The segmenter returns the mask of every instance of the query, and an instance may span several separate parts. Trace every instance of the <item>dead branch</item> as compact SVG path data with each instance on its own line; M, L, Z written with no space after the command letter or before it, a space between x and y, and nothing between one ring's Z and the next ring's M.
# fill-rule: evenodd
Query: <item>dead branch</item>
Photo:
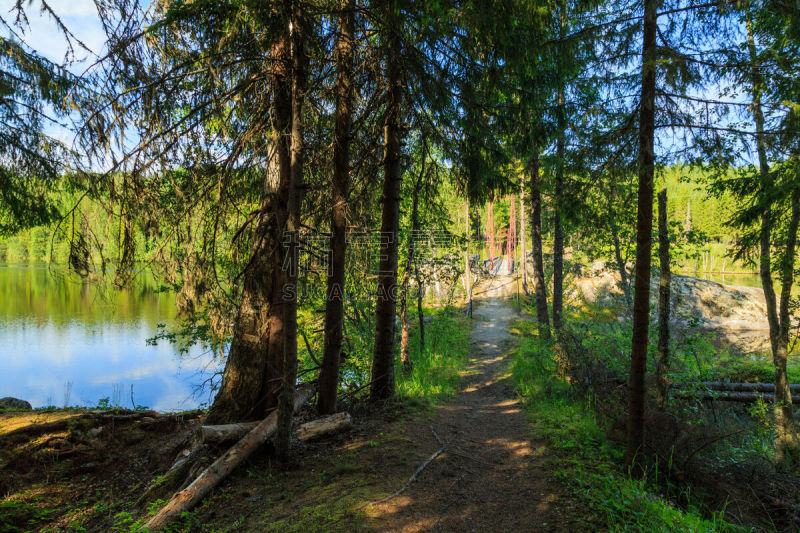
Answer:
M368 503L360 507L363 508L383 503L396 497L406 491L410 484L414 482L422 471L440 455L444 452L446 447L431 426L431 430L438 441L444 445L435 452L424 462L418 467L405 485L386 497L379 500Z

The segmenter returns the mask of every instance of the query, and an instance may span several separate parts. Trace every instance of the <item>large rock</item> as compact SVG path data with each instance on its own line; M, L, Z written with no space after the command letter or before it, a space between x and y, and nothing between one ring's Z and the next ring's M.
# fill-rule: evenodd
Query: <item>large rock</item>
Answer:
M686 330L691 329L715 333L718 341L747 353L759 352L769 350L769 328L766 316L765 300L762 288L733 286L689 276L673 275L671 283L671 310L672 320L678 328ZM585 301L602 305L614 302L620 303L622 292L619 286L619 273L604 262L596 262L589 266L580 268L574 282L578 295ZM651 303L656 304L658 297L658 275L651 277Z
M576 268L577 273L574 281L574 285L578 291L578 295L584 300L589 303L609 304L621 297L624 294L620 287L620 276L617 270L611 269L604 261L598 261L587 267Z
M7 410L32 410L32 405L28 402L17 398L11 397L6 397L1 399L0 400L0 409Z

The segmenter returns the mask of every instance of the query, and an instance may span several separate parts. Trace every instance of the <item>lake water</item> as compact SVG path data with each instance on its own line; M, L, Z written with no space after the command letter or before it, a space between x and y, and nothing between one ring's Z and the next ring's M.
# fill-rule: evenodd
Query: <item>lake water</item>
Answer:
M693 276L727 285L751 287L761 287L761 280L759 274L716 274L687 272L683 275Z
M183 357L174 346L164 340L153 346L145 341L156 333L158 324L176 324L176 312L173 294L158 291L155 283L145 275L140 275L132 289L119 290L107 283L83 280L59 268L46 265L0 265L0 397L11 396L27 400L35 407L73 405L95 406L104 398L108 404L131 408L133 403L161 411L184 410L194 408L209 400L208 391L198 392L197 387L220 366L208 349L195 346Z

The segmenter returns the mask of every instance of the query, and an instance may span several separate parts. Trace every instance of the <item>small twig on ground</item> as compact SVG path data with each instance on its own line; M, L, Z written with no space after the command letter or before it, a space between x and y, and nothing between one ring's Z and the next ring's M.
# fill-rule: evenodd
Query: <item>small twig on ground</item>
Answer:
M416 470L405 485L387 497L362 505L361 508L364 508L382 503L394 498L402 493L416 480L418 475L431 463L440 455L445 451L445 446L431 425L431 430L437 440L443 446L435 452L424 462Z
M429 426L433 434L436 439L443 448L445 445L444 443L435 431L432 425Z

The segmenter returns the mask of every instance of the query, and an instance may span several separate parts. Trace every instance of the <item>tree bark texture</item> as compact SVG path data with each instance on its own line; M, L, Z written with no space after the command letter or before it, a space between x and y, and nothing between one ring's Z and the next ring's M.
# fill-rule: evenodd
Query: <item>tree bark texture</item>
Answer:
M627 427L626 463L633 475L642 475L641 463L636 463L637 454L641 453L644 440L644 413L646 401L645 380L649 322L649 309L653 206L655 107L657 48L656 44L657 0L644 0L644 9L642 61L642 81L639 129L639 169L635 279L632 346L629 389L629 415Z
M292 64L291 141L290 176L287 222L283 240L287 255L285 266L286 284L282 293L285 329L284 342L282 387L279 397L277 429L275 439L276 454L279 460L284 461L288 459L294 410L293 406L297 377L297 301L299 288L297 284L299 273L299 254L301 213L304 188L303 173L304 158L303 125L303 108L306 92L308 57L306 51L305 35L306 25L298 1L286 0L291 14L291 60Z
M265 174L264 193L254 225L251 256L243 276L241 300L234 324L232 340L220 388L209 411L206 421L210 424L217 424L260 419L270 409L276 406L283 365L284 334L281 295L284 283L282 271L285 255L281 240L281 232L287 220L290 177L290 153L289 146L291 115L291 85L289 59L290 46L288 32L271 49L272 65L271 84L274 89L273 100L273 129L271 163Z
M353 43L355 0L343 0L341 4L340 27L336 43L336 60L337 76L335 90L336 103L334 137L333 202L331 216L331 235L326 294L325 331L322 366L319 378L318 411L322 414L334 413L336 408L343 335L347 213L349 194L349 169L350 147L354 93L353 77L354 59Z
M788 304L793 276L794 252L796 244L797 224L797 208L796 193L792 199L792 212L785 253L784 258L781 267L782 288L779 311L772 277L771 260L772 232L774 223L768 198L774 183L767 160L767 143L764 131L764 118L761 106L761 96L763 89L763 81L759 68L756 46L751 23L747 21L748 48L752 65L752 104L753 116L756 129L756 143L759 162L760 200L762 210L759 240L760 249L759 272L765 299L775 373L775 400L774 407L775 429L775 458L778 463L785 463L788 456L798 457L798 442L793 420L791 392L788 384L787 365L789 334L789 315Z
M371 379L370 399L375 403L393 397L395 386L394 348L397 277L400 188L402 178L400 137L401 133L402 77L400 29L399 15L395 10L395 1L387 2L386 52L386 79L388 87L384 128L384 173L378 291L376 307L376 330Z
M658 195L658 225L660 274L658 311L659 317L658 356L656 370L657 405L661 410L665 407L667 395L667 380L666 376L669 368L669 340L670 330L669 326L670 314L670 291L671 277L669 247L667 212L667 189L662 189Z
M533 281L536 305L539 335L545 339L550 339L550 330L543 259L543 251L541 223L541 197L539 171L539 157L537 152L530 159L530 170L531 224L533 275Z

